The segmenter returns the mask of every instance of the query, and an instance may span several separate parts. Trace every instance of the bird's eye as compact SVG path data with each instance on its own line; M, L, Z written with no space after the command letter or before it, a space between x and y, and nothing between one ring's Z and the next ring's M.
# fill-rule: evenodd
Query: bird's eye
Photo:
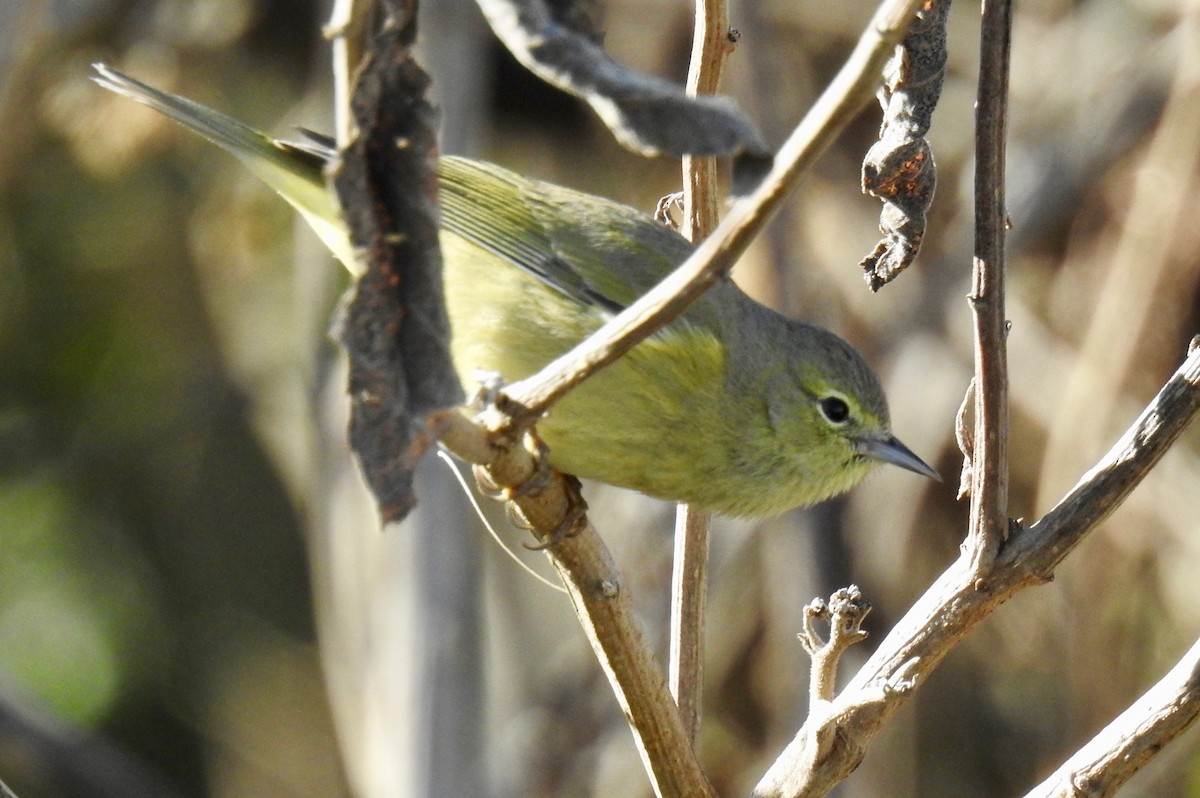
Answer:
M846 422L850 417L850 409L846 402L839 397L834 396L830 396L822 399L818 402L821 412L828 421L836 425L840 425Z

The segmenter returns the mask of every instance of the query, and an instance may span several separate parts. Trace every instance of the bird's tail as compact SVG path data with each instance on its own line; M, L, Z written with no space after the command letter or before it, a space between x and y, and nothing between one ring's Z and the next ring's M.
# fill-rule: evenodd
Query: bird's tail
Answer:
M314 135L309 143L293 144L275 139L232 118L190 100L155 89L97 62L93 67L97 74L91 77L100 86L137 101L163 114L232 154L298 210L332 252L352 271L358 270L352 249L335 195L327 186L323 170L332 154L330 143Z

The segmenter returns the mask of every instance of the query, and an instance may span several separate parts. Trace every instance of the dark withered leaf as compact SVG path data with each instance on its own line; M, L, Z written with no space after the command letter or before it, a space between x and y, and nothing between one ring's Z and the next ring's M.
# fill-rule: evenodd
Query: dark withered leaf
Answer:
M522 64L546 81L587 101L625 147L643 154L732 156L734 193L747 193L769 168L771 155L758 129L730 98L718 96L689 97L683 88L658 77L639 72L614 60L601 46L593 0L553 0L552 6L541 0L477 0L494 32Z
M870 290L877 290L904 270L917 257L926 229L926 214L932 202L936 184L936 169L932 152L925 138L942 89L946 60L946 19L951 0L927 0L918 17L885 69L884 83L879 93L883 116L879 140L867 153L862 166L862 190L884 201L880 219L880 231L883 237L872 252L861 262Z
M373 40L354 90L352 110L358 135L341 154L333 179L354 244L363 254L365 269L344 305L339 334L350 360L349 392L351 397L350 442L385 522L401 520L415 503L412 484L415 462L433 442L426 420L429 413L462 403L462 391L449 358L449 325L443 298L436 204L436 114L425 96L430 79L411 56L413 25L391 25Z

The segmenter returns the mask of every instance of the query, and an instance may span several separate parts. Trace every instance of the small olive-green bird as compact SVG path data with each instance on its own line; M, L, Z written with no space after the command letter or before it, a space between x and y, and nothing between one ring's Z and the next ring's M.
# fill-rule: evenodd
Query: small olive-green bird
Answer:
M938 474L892 435L884 392L876 376L855 348L825 329L789 319L752 300L728 280L713 287L678 318L557 403L538 426L555 469L732 516L766 516L823 500L852 488L876 463L886 462L935 479ZM438 168L445 294L452 328L452 357L465 385L479 369L498 373L509 382L527 377L575 345L668 274L693 252L693 244L649 216L611 201L517 175L492 164L444 156ZM359 271L334 193L327 187L322 170L334 153L319 146L283 143L195 102L154 89L98 63L96 83L155 109L232 153L295 207L351 272Z

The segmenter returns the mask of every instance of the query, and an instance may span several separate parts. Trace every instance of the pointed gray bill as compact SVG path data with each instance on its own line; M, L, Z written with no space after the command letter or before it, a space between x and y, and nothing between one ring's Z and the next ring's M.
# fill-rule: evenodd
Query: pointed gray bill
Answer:
M859 450L861 454L876 460L898 466L902 468L938 481L942 481L937 471L927 464L895 437L892 436L884 440L865 440L859 442Z

